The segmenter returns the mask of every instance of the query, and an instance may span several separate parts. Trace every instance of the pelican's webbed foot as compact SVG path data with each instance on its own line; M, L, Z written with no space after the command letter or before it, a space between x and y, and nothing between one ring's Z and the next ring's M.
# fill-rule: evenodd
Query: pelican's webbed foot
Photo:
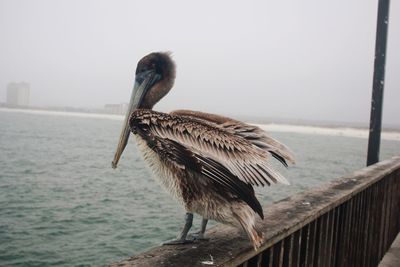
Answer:
M203 218L202 220L201 229L200 231L190 234L189 237L193 240L198 240L207 241L210 239L206 237L205 238L205 233L206 227L208 220L208 219Z
M173 245L184 244L193 243L194 240L192 239L188 239L186 238L189 231L192 226L193 220L193 214L189 213L186 213L185 218L185 224L183 229L180 235L176 239L164 242L162 245Z
M192 233L188 235L188 239L189 238L194 241L195 240L204 241L208 241L210 238L205 237L204 233L201 233L201 231L197 231L199 232Z

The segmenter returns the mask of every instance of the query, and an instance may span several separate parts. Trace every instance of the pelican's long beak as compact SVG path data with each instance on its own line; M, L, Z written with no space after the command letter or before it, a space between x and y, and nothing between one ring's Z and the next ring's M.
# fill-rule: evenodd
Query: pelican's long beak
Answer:
M129 137L130 133L129 120L131 113L137 109L140 108L143 101L144 96L149 88L151 88L157 80L161 77L157 74L156 74L154 70L150 70L136 75L135 82L127 112L125 116L123 127L121 132L117 149L114 158L112 162L112 168L116 168L119 160L127 144Z

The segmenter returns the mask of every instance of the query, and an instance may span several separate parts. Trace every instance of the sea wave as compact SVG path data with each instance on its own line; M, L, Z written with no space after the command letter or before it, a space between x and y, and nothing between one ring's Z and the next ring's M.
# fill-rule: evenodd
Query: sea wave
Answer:
M272 123L270 124L258 124L256 125L268 132L290 132L306 134L319 135L336 136L340 136L360 138L369 138L369 130L367 129L356 128L346 127L326 127L310 126L298 125L280 124L276 124ZM381 134L381 138L384 140L396 141L400 141L400 132L392 131L383 131Z

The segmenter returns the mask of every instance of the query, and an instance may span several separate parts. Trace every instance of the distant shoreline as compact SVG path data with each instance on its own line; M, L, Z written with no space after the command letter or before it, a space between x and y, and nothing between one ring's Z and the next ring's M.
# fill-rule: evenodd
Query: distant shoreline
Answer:
M273 123L269 124L255 124L264 130L268 132L292 132L306 134L310 134L332 136L337 136L352 137L359 138L368 139L369 135L369 130L367 129L347 127L328 127L312 126L300 125L278 124ZM381 136L383 140L400 141L400 131L382 131Z
M369 130L364 128L336 126L327 127L327 126L304 125L284 123L250 123L258 126L268 132L289 132L305 134L310 134L332 136L339 136L361 138L367 139ZM85 118L107 119L116 120L123 120L125 116L121 115L105 114L95 113L73 112L44 110L5 108L1 107L0 112L21 113L41 115L58 116L80 117ZM382 133L382 140L400 141L400 131L396 130L384 130Z
M40 115L61 116L67 116L74 117L91 118L108 119L119 120L123 120L124 116L122 115L111 114L101 113L78 112L72 111L65 111L34 109L30 109L6 108L0 107L0 111L14 113L18 113L35 114Z

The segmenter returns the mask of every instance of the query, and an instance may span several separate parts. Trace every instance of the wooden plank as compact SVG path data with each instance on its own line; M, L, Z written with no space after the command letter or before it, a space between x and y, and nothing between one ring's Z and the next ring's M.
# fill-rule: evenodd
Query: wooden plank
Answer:
M328 229L327 246L327 252L325 255L325 263L321 266L325 266L330 267L331 265L331 260L332 256L334 231L335 215L336 209L334 209L329 212L328 221L328 226L327 224Z
M112 264L111 266L189 266L203 266L202 262L209 259L212 254L214 261L214 266L237 266L251 258L310 223L323 214L337 207L351 198L356 194L364 190L400 168L400 157L395 157L389 160L384 161L355 172L351 175L336 180L326 185L293 196L278 202L266 208L265 221L257 220L257 225L264 234L264 243L258 251L254 250L245 234L240 230L222 225L218 225L206 231L211 241L178 246L166 246L156 247L146 252Z
M282 266L283 258L283 243L284 242L280 241L274 245L272 266L276 267L280 267Z
M291 267L292 260L293 246L293 234L284 239L283 252L283 262L282 266L287 267Z
M247 267L261 267L261 261L262 257L261 255L263 254L259 254L252 258L247 261Z
M329 232L330 212L327 212L327 213L323 215L320 233L320 241L321 239L320 251L318 261L316 266L327 266L327 262L330 251L328 250L329 240Z
M269 256L269 261L268 265L269 267L273 267L274 255L275 246L273 246L269 249L268 258Z
M383 179L383 184L381 187L381 192L383 195L381 206L382 211L381 216L381 222L379 230L379 237L380 235L379 242L378 252L379 262L383 257L386 251L385 246L385 245L387 241L387 237L386 233L389 228L388 226L389 222L390 224L388 216L390 212L389 207L391 191L389 187L389 180L390 179L387 178Z
M389 208L392 212L389 214L388 219L389 226L387 230L388 230L387 237L387 244L386 248L388 249L394 240L394 235L399 232L400 228L400 174L400 170L398 170L396 175L392 174L389 178L391 181L390 186L391 184L390 193L389 204Z
M337 234L335 250L334 259L338 263L334 265L341 266L346 266L344 265L343 265L346 248L344 246L346 235L346 225L348 218L348 209L349 211L348 202L347 201L339 206L340 212Z
M364 239L363 237L362 258L363 262L362 266L367 266L369 263L369 256L367 253L369 235L370 227L369 219L371 211L371 202L372 188L368 188L365 192L366 195L365 200L365 225L363 235Z
M374 187L375 196L374 201L374 212L373 219L374 223L372 235L372 240L370 254L371 252L371 262L372 266L377 266L379 262L378 254L379 248L379 238L380 238L379 234L381 218L381 208L382 196L383 196L380 192L381 184L382 186L382 181L379 181Z
M339 224L341 216L343 216L342 211L342 206L340 206L335 209L334 225L333 232L332 246L331 255L331 259L330 266L337 266L337 251L339 236L339 231L340 227Z
M323 229L324 219L326 217L326 213L319 218L317 219L316 223L315 242L315 248L313 260L312 265L315 266L321 266L320 263L321 252L322 248L323 238L321 233Z
M365 195L365 191L358 193L358 220L356 226L357 236L355 242L355 244L357 248L355 251L354 255L355 261L355 266L361 266L362 264L362 251L363 243L362 245L363 231L363 226L365 225L364 208Z
M300 254L301 235L301 230L297 230L294 234L293 232L293 247L292 258L292 262L291 266L293 267L297 267L299 266Z
M384 228L384 233L383 251L387 251L389 248L391 244L390 239L390 235L394 233L390 230L392 230L393 226L393 217L391 216L399 216L398 212L396 212L396 207L392 206L395 200L394 198L396 187L397 186L393 186L394 182L392 174L387 183L388 189L388 191L386 201L387 199L385 210L386 208L385 222L390 225L389 226Z
M309 240L308 255L307 262L307 266L312 266L314 261L315 252L316 236L316 221L312 221L310 224Z
M391 209L395 211L393 215L390 220L393 225L392 231L389 233L391 236L400 231L400 178L399 180L400 174L400 170L398 170L396 175L392 174L392 179L394 180L394 184L393 189ZM394 239L390 239L391 242Z
M360 255L358 254L361 250L361 245L359 241L362 234L361 230L361 226L364 222L362 219L362 199L363 195L361 194L364 192L361 192L356 195L355 202L356 204L354 212L354 222L352 230L353 234L354 234L352 238L352 246L355 246L352 250L351 259L351 261L354 266L358 266L361 264L359 260Z
M309 225L305 225L302 229L301 234L300 253L300 255L299 266L306 266L307 258L308 254L309 234Z
M348 200L350 201L346 202L348 203L347 220L345 224L345 236L344 243L342 248L344 251L344 265L341 266L351 266L351 261L350 263L349 255L351 251L352 248L350 244L351 244L351 234L352 230L351 228L352 222L353 216L352 218L353 209L354 197Z
M271 248L270 248L266 250L265 250L261 253L262 257L261 266L266 267L272 266L271 265L271 256L270 258L271 252Z

